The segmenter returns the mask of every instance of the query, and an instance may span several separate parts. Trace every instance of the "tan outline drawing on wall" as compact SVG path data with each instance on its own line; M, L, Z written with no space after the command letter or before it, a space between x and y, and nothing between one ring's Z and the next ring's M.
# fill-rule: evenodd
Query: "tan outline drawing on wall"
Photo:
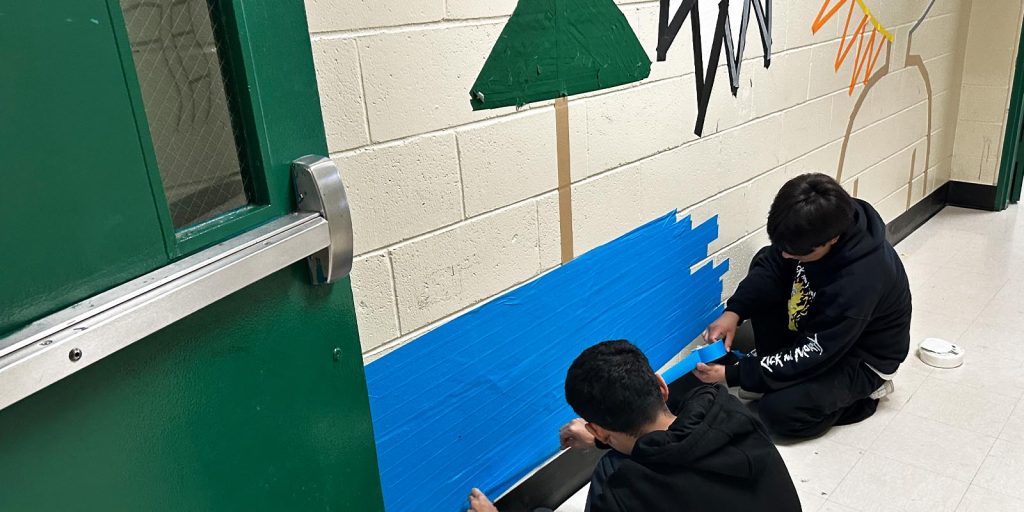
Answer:
M928 15L935 4L935 0L931 0L920 17L911 29L909 33L906 53L904 59L904 67L912 67L918 70L925 86L927 103L927 125L923 180L926 190L929 176L932 141L934 95L930 76L921 55L912 53L913 41L914 34ZM892 44L887 49L884 66L866 80L865 85L858 98L850 115L841 150L836 177L837 181L842 182L846 159L856 119L872 89L886 76L892 71ZM915 148L911 158L908 185L907 208L911 207L913 186L917 159L917 152ZM854 181L853 195L857 198L859 191L859 178ZM842 0L830 13L830 16L846 1ZM822 13L829 4L828 0L823 7Z

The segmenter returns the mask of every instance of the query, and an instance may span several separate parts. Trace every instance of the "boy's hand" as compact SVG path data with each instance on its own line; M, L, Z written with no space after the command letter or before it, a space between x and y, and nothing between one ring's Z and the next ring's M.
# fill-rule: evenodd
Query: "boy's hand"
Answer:
M716 384L725 381L725 368L723 365L715 364L709 364L699 363L693 373L697 376L698 379L707 384Z
M560 445L561 449L569 448L586 449L595 448L595 437L587 430L585 421L578 418L561 427L559 433Z
M473 488L469 497L470 509L466 512L498 512L498 510L488 498L478 488Z
M725 311L717 320L707 327L703 334L704 342L711 343L722 338L725 341L726 349L730 350L739 324L741 319L736 313L729 311Z

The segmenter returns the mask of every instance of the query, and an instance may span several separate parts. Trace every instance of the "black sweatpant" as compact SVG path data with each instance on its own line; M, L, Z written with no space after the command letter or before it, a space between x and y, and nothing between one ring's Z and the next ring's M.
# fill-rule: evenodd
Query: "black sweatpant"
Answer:
M783 437L802 438L818 436L828 431L832 426L856 423L873 415L878 405L878 400L868 397L883 384L884 380L861 360L848 354L822 373L782 389L766 393L760 400L758 411L762 421L773 435ZM758 355L767 355L794 347L797 335L788 329L788 311L786 303L772 304L749 319L754 333L754 343ZM755 258L759 257L765 249L761 250Z

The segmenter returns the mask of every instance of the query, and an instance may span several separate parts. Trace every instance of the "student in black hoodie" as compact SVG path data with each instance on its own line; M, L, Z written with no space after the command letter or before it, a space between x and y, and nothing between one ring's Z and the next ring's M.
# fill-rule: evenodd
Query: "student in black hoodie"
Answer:
M664 380L653 372L645 355L628 341L605 341L584 351L569 368L565 385L567 401L582 419L569 425L585 425L584 429L567 435L563 428L562 444L580 447L609 446L614 449L603 457L593 475L587 507L592 512L642 511L647 512L748 512L752 510L771 512L794 512L802 509L786 465L762 425L740 402L720 386L701 385L691 390L673 412L667 407L668 389ZM475 488L469 498L472 512L493 512L497 509Z
M704 382L724 382L748 392L762 393L758 412L771 433L785 437L810 437L821 435L835 425L855 423L873 415L880 397L893 391L891 379L909 352L911 297L907 276L899 257L886 238L885 225L877 212L866 202L853 199L833 178L822 174L808 174L795 178L783 186L774 200L768 218L767 229L772 245L761 250L753 259L749 273L727 303L726 312L705 331L706 340L725 339L730 346L738 325L745 320L751 320L755 341L754 357L743 359L735 366L702 365L694 372Z

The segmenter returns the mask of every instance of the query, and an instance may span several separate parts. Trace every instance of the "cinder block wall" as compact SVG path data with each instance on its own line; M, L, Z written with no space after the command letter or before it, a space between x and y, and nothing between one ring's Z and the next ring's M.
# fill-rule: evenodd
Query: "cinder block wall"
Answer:
M353 209L356 258L352 280L365 357L368 361L416 337L426 329L559 265L555 123L552 103L473 113L467 93L516 2L511 0L306 0L329 146L344 175ZM718 213L722 235L712 248L715 260L730 258L734 269L744 269L754 251L766 243L764 223L772 196L787 179L810 170L838 175L843 149L842 182L858 196L874 203L888 222L950 179L971 2L967 0L939 0L912 42L912 53L921 55L928 79L906 61L909 26L922 14L928 0L880 3L877 14L896 34L896 44L879 58L877 69L889 63L889 73L866 92L862 85L847 94L855 49L838 74L834 68L846 11L813 36L810 27L822 0L775 1L773 66L762 68L757 30L751 30L739 97L730 95L726 71L720 69L703 138L692 135L696 112L688 26L673 48L667 63L655 63L651 77L640 83L570 99L573 225L577 255L673 209L692 213L698 222ZM653 60L657 31L658 1L618 1ZM725 292L730 294L741 275L735 270L728 275Z
M973 3L970 8L969 34L966 44L965 61L953 165L953 179L989 185L996 184L1001 160L1008 110L1022 21L1021 0L987 0Z

